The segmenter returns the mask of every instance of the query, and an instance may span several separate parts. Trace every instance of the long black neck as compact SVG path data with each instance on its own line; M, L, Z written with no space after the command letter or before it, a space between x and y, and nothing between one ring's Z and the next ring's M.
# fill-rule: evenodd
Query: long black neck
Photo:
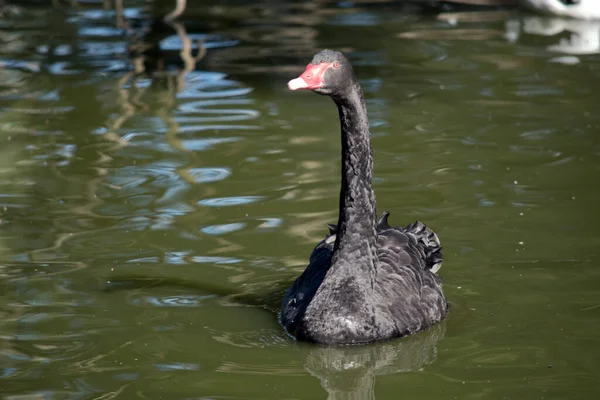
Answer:
M373 269L376 255L376 200L371 186L373 166L373 161L367 112L362 90L357 82L342 96L332 98L338 107L341 126L342 146L342 176L337 233L333 266L337 264L351 263L362 268Z

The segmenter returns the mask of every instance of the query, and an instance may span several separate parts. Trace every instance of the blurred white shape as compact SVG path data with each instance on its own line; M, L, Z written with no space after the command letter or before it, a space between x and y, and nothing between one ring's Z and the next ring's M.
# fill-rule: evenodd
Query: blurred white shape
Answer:
M556 16L567 17L586 20L600 19L600 0L573 0L568 4L569 2L557 0L521 0L523 5L531 10L550 15Z
M530 16L522 19L520 23L514 20L507 20L505 37L512 42L516 42L520 35L520 29L524 33L533 35L552 36L563 34L557 43L547 46L546 49L553 52L561 53L571 55L587 55L600 53L600 21L582 20L544 17ZM565 32L569 34L568 38L563 36ZM572 58L569 63L573 64Z

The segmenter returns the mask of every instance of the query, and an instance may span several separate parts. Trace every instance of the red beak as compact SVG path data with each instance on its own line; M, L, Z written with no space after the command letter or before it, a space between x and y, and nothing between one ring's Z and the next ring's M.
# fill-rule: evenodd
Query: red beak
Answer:
M288 88L291 90L314 90L319 88L323 86L324 82L324 77L326 70L332 67L332 63L321 63L316 65L308 64L305 70L298 78L290 80L288 83Z

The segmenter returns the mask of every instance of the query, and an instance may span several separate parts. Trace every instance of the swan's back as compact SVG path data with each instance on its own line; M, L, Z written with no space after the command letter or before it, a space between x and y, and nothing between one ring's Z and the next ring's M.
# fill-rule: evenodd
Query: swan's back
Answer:
M441 288L442 279L436 273L441 268L442 256L440 241L435 233L419 221L404 228L398 227L390 227L387 222L388 213L384 213L378 224L378 262L377 285L376 290L385 301L398 332L397 336L405 336L427 328L444 318L448 307Z
M385 320L386 326L378 331L386 333L388 339L405 336L427 328L445 317L447 310L447 303L441 290L441 279L436 273L440 269L442 261L441 247L437 234L418 221L405 227L390 227L387 221L389 213L384 212L377 226L377 263L374 288L367 294L367 300L380 318L374 318L375 322ZM331 264L336 236L336 226L329 225L330 233L316 246L311 254L309 265L288 290L282 302L281 321L288 332L295 336L302 335L304 340L312 340L305 336L311 327L304 326L311 318L305 318L306 310L327 274ZM336 308L336 304L323 304L322 307ZM311 310L316 309L313 303Z

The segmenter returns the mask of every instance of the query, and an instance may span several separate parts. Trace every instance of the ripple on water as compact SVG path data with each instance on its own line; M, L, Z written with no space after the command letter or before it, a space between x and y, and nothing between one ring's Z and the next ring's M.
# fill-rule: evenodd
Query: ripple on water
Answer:
M110 22L115 18L116 14L115 10L104 9L106 10L99 9L94 10L77 10L77 14L70 18L66 21L73 23L82 21L83 22L88 22L91 20L104 20ZM123 9L123 17L126 19L138 19L144 16L142 12L146 7L130 7Z
M201 228L201 232L211 235L220 235L237 231L242 230L247 224L239 222L237 223L221 224L208 226Z
M198 34L188 34L187 37L191 42L191 49L198 49L198 42L202 40L202 47L208 50L209 49L229 47L237 45L241 41L233 39L228 39L224 37L216 35ZM162 40L160 44L161 49L175 51L180 50L184 45L182 42L180 37L176 35L172 35Z
M41 68L40 63L32 61L21 61L9 59L0 59L0 68L14 69L19 70L26 72L36 72L34 73L40 72Z
M282 329L261 329L259 330L255 330L239 332L222 332L213 334L212 338L216 341L225 344L237 347L249 348L250 347L258 348L283 346L287 347L290 343L290 339Z
M221 168L214 167L216 168L191 168L187 170L188 174L193 178L196 183L202 183L220 181L226 178L231 175L231 169L223 167Z
M185 139L181 140L181 143L186 150L191 151L201 151L209 149L213 147L218 144L229 143L237 142L243 139L240 137L229 137L225 138L207 138L199 139L201 138L193 139Z
M154 364L155 368L161 371L197 371L201 368L198 364L186 363L171 363L167 364Z
M192 262L197 263L202 263L225 264L236 264L242 262L242 260L238 258L231 257L209 256L193 256L191 259Z
M62 44L52 48L52 54L58 56L64 56L72 54L73 50L73 46L66 44ZM48 54L50 51L50 46L46 45L41 45L36 48L37 52L41 54Z
M92 27L83 27L78 30L78 35L82 37L90 36L97 37L120 37L122 34L122 30L116 27L102 26L96 26Z
M203 263L212 264L234 264L242 262L244 260L233 257L211 256L190 256L189 252L185 251L180 251L176 252L167 252L161 256L135 257L125 261L125 263L132 264L156 264L160 263L177 264L198 263L205 264ZM119 285L119 281L108 281L112 285Z
M132 305L141 306L173 307L201 307L208 301L218 297L215 295L173 295L160 297L156 296L141 295L140 297L134 297L129 301Z
M231 374L254 375L261 375L283 377L288 376L303 376L307 374L301 363L285 364L280 364L268 365L237 363L238 362L224 361L215 371Z
M538 140L547 139L548 136L553 134L557 131L556 128L546 128L542 129L536 129L524 132L520 134L520 137L530 140Z
M140 374L138 373L121 373L123 374L118 374L113 376L113 377L115 380L126 381L132 381L136 380L140 378Z
M376 25L380 22L380 18L377 14L368 12L356 12L358 13L338 14L331 18L327 24L337 26L372 26Z
M39 277L44 277L58 275L72 272L87 267L84 263L55 262L35 263L24 262L22 263L6 263L0 266L0 279L25 279Z
M179 106L178 113L185 114L203 114L206 116L179 116L174 119L179 123L184 123L193 122L195 123L202 122L237 121L248 120L257 118L261 115L257 110L251 109L240 109L208 108L210 107L221 106L250 105L255 103L252 99L218 99L214 100L204 100L192 101L184 103Z
M203 125L196 125L180 126L178 130L179 133L199 132L208 131L231 130L255 130L260 128L258 126L250 125L224 125L226 124L220 125L207 125L201 124Z
M198 204L211 207L223 207L240 205L254 203L266 197L264 196L235 196L233 197L227 197L206 199L198 201Z
M281 218L258 218L263 222L257 227L260 228L276 228L282 225L283 221Z
M176 170L176 165L164 162L153 163L143 166L129 166L123 167L116 171L110 178L111 184L115 185L123 189L132 189L147 184L161 188L170 188L177 184L178 181L182 181L181 177Z
M201 228L201 232L211 235L220 235L242 230L249 225L245 222L234 222L232 223L211 225ZM282 225L283 221L281 218L259 218L256 220L260 223L256 227L257 230L266 230L276 228Z

